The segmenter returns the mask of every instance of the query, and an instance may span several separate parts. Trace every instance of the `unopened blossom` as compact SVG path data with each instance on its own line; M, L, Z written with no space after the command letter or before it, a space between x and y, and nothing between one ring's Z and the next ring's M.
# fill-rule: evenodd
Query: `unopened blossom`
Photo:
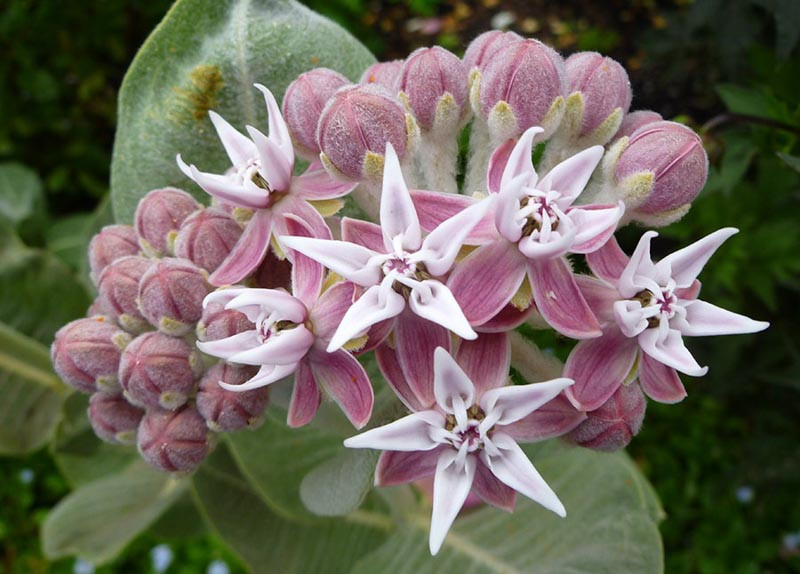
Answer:
M209 116L233 166L224 174L212 174L199 171L194 165L187 165L178 154L177 161L181 170L209 194L221 201L254 212L243 234L230 253L208 280L215 285L228 285L242 280L256 269L266 255L272 234L281 235L286 233L286 217L291 214L301 218L313 231L316 237L330 238L330 232L322 217L309 201L333 199L349 193L354 188L354 183L343 183L332 180L319 162L312 162L302 175L293 177L295 155L289 131L272 94L265 86L255 85L264 94L269 118L269 136L251 126L246 126L249 138L243 135L219 115L210 110Z
M573 381L563 378L528 385L506 386L510 356L505 335L483 335L476 342L464 341L455 361L444 348L437 348L434 355L433 401L424 401L409 391L400 390L413 413L394 422L347 439L344 443L346 447L383 450L376 471L376 484L385 486L410 482L434 475L433 504L429 543L431 554L438 553L450 527L471 491L490 504L511 512L515 504L515 490L561 516L567 515L564 506L534 467L517 443L515 425L571 385ZM482 344L492 338L502 338L506 343L506 352L485 353Z
M330 341L328 351L335 351L379 322L401 316L407 307L416 315L452 331L463 338L471 339L477 337L449 289L440 278L449 272L465 239L490 207L491 199L479 202L442 223L423 239L419 219L402 174L398 158L391 144L387 144L380 210L381 226L348 219L343 224L343 236L357 235L362 238L361 244L305 237L280 237L281 243L318 261L336 273L367 289L348 310Z
M321 293L324 268L313 260L295 253L293 271L293 295L282 289L264 289L237 287L217 291L206 297L204 305L224 303L225 309L240 311L254 324L254 328L223 339L196 343L201 351L232 363L259 366L259 371L248 381L233 385L220 381L220 386L229 391L241 392L269 385L294 373L295 381L287 422L291 426L302 426L312 419L321 401L320 389L324 389L339 405L354 425L359 429L370 419L373 402L373 391L363 366L348 352L341 348L329 353L326 349L337 326L353 299L354 287L350 282L339 282ZM311 231L300 219L289 216L289 231L311 235Z
M530 128L515 145L512 141L498 148L491 160L488 179L490 192L496 195L494 215L497 238L474 251L455 267L448 281L448 285L472 325L479 326L490 320L508 304L520 287L527 273L536 308L553 328L565 335L575 338L587 338L600 336L600 326L576 285L570 265L564 256L568 253L589 253L601 247L613 233L624 210L624 203L599 205L573 205L587 183L603 154L602 146L593 146L558 164L541 179L536 172L531 159L533 139L542 128Z
M683 337L749 333L760 331L768 327L768 323L751 319L697 299L700 287L697 277L709 259L722 243L738 231L734 228L723 228L655 263L650 256L650 241L658 233L651 231L644 234L629 260L612 238L603 248L587 256L587 262L598 279L582 275L579 280L582 291L603 324L603 337L580 342L572 352L565 366L565 375L575 379L575 385L566 392L573 405L585 411L594 410L606 402L621 384L637 376L644 392L657 402L672 403L682 400L686 394L677 372L693 376L704 376L708 367L701 367L684 344Z

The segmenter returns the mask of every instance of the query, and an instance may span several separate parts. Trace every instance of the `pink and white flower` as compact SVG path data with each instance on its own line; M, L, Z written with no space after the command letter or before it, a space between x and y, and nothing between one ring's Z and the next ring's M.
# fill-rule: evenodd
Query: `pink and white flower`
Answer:
M349 448L368 448L382 450L375 476L375 484L385 486L410 482L434 475L433 506L429 543L432 555L438 552L449 529L471 491L487 502L510 512L515 504L515 490L563 517L567 514L563 505L516 442L531 433L525 419L573 383L569 379L561 378L541 383L506 387L510 360L510 351L506 334L485 334L475 341L462 341L455 360L445 348L437 347L433 359L434 379L430 390L433 400L424 402L405 384L395 380L395 389L413 413L398 420L347 439L344 443Z
M249 138L242 134L215 112L210 111L209 116L233 166L224 175L201 172L193 165L187 165L178 154L177 164L185 175L197 183L204 191L223 202L253 211L253 215L247 224L243 234L228 256L208 280L216 286L232 284L243 279L255 270L266 255L273 231L277 236L287 234L286 216L292 214L302 219L313 231L316 237L331 238L331 233L323 218L309 201L333 199L347 194L355 187L356 183L334 181L317 161L312 162L302 175L293 177L295 155L288 129L272 93L264 86L255 84L264 95L269 117L269 136L251 126L246 126Z
M738 231L734 228L723 228L655 263L650 256L650 241L658 233L650 231L643 235L629 260L614 239L587 257L588 264L598 278L579 276L578 280L583 293L604 326L602 338L580 342L572 352L565 366L565 375L574 379L576 384L565 393L575 406L585 411L594 410L604 403L623 382L632 380L637 375L644 392L654 400L666 403L678 402L687 395L677 372L703 377L708 367L701 367L684 344L683 337L751 333L766 329L769 324L751 319L697 299L701 287L696 278L709 259L722 243Z

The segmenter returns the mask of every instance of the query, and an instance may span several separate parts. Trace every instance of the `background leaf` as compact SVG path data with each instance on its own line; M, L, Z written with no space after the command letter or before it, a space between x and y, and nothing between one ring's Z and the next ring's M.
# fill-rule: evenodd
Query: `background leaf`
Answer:
M303 479L300 485L300 497L307 508L315 514L322 516L339 516L344 515L358 508L372 487L373 472L379 455L376 451L356 449L345 449L333 458L312 469Z
M35 172L22 164L14 162L0 163L0 218L4 219L13 224L17 224L34 214L37 209L43 207L43 194L41 181Z

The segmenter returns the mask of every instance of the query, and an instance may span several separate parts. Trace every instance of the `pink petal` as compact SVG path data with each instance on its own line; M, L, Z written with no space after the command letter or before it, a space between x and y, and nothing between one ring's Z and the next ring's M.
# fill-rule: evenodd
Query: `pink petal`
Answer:
M344 446L351 448L366 448L378 450L399 451L428 451L436 448L441 444L430 437L430 429L444 427L445 421L444 415L436 411L430 410L411 414L386 425L372 429L358 435L349 438L344 441Z
M621 200L617 206L595 205L571 208L568 213L573 222L578 230L570 251L574 253L589 253L600 249L613 235L618 223L624 212L624 204Z
M462 468L455 460L456 452L452 450L446 450L440 456L437 463L434 480L433 505L429 541L429 546L432 556L437 554L451 526L462 507L471 489L477 464L474 456L468 456Z
M628 263L621 273L617 282L617 287L621 294L625 298L632 298L643 289L649 286L656 275L656 268L652 261L650 254L650 245L651 239L657 236L657 232L649 231L642 235L633 254Z
M644 392L652 399L658 402L670 404L681 402L687 393L675 369L666 366L646 354L642 354L638 375L639 382Z
M314 336L303 324L293 328L284 330L271 336L259 346L249 350L244 350L229 357L228 361L249 365L288 365L297 363L305 356L313 344Z
M456 265L448 280L447 284L460 306L464 314L472 325L481 325L499 313L510 301L521 285L526 271L526 261L513 244L502 238L477 249Z
M564 376L572 379L576 382L565 391L567 398L578 408L583 411L592 411L603 405L626 379L634 365L638 349L634 339L628 339L618 329L610 328L599 338L580 341L569 355L564 370Z
M562 393L521 419L507 426L498 427L497 430L509 435L518 442L536 442L564 435L574 429L587 418L586 413L576 409Z
M311 307L319 297L324 276L324 268L320 263L296 251L291 258L293 262L291 279L293 295L305 303L306 307ZM287 213L283 218L287 233L292 236L312 237L313 233L309 226L300 218Z
M532 159L533 141L537 134L541 133L545 130L539 127L531 127L524 132L510 153L504 169L500 184L500 190L510 185L512 181L523 176L525 183L535 183L537 175L533 165ZM533 178L533 182L529 181ZM500 159L498 156L498 163Z
M251 220L247 223L244 232L228 255L213 274L209 278L209 282L215 286L222 286L236 283L242 280L255 271L267 253L272 231L272 216L269 210L256 210Z
M256 330L252 330L242 332L227 338L205 342L197 341L196 344L199 350L206 354L226 360L240 352L258 347L261 343Z
M427 402L423 402L412 389L401 366L396 351L385 342L375 349L375 357L380 371L395 393L408 409L414 412L430 409L435 404L430 391L431 399Z
M490 158L487 173L487 181L488 191L493 194L500 193L502 178L512 152L517 144L517 140L513 139L509 139L495 149Z
M340 348L350 340L366 332L372 325L397 316L405 309L406 303L404 298L393 290L378 284L368 289L348 310L342 319L327 348L329 353Z
M449 193L421 190L410 190L410 194L414 203L420 222L421 227L426 231L430 232L443 222L471 206L480 200L467 196ZM497 232L494 226L494 215L489 211L471 231L463 242L468 245L479 245L495 240Z
M533 297L538 311L553 328L560 333L573 338L580 339L596 337L601 334L600 325L582 295L576 283L569 265L563 257L546 260L529 260L528 267Z
M604 281L587 275L577 274L574 278L584 298L595 316L601 324L609 323L614 321L614 304L620 297L618 291L613 287Z
M726 240L738 232L738 229L729 227L721 229L690 245L663 258L657 265L658 270L673 278L678 287L689 287L713 254Z
M354 354L359 356L374 349L382 343L389 335L394 327L395 321L394 318L382 321L375 324L367 331L367 340L363 347L357 350Z
M394 251L394 238L402 237L401 246L408 251L415 251L419 249L422 238L419 220L401 170L399 160L393 146L387 142L380 210L380 219L386 250L390 252Z
M488 321L474 328L480 333L500 333L509 331L515 329L527 321L530 316L535 312L535 306L532 302L526 309L521 311L516 307L510 303L503 307L500 312Z
M318 340L327 344L340 324L347 311L353 304L356 293L356 288L354 284L348 281L342 281L328 288L311 307L309 313L309 318Z
M256 157L257 151L255 145L245 136L237 130L221 116L215 112L210 110L208 114L213 124L221 142L229 158L234 166L246 165L252 159Z
M356 244L376 252L380 253L385 251L381 227L378 225L370 222L344 217L341 221L341 236L343 241Z
M371 286L377 284L381 279L382 274L379 266L370 264L370 260L378 254L373 251L358 245L341 241L303 237L281 236L279 239L282 245L289 249L296 250L317 261L336 273L362 286Z
M449 447L441 446L429 451L400 452L394 451L385 451L381 453L375 472L375 485L380 486L390 486L409 483L433 475L436 469L437 462L442 450Z
M491 412L492 418L497 417L496 425L509 425L528 415L555 397L563 390L573 384L573 380L566 378L559 378L538 383L532 383L524 385L512 385L491 389L480 398L480 405L487 417Z
M596 276L612 284L616 283L629 261L628 257L621 249L613 235L601 248L586 255L586 260L589 267Z
M299 176L292 179L290 193L296 197L310 201L314 201L332 199L341 197L351 192L358 184L357 182L343 181L334 180L323 167L319 160L315 160L308 167L304 173Z
M434 353L434 393L436 401L440 409L452 415L455 411L455 398L459 396L467 408L475 403L476 388L469 377L456 362L445 348L437 347Z
M309 203L305 200L297 197L288 196L274 206L273 212L277 215L285 216L291 214L298 217L304 221L312 231L312 237L320 239L332 239L332 234L329 227L320 213ZM277 228L275 234L279 236L288 234L286 230L283 217L276 217L276 224Z
M264 209L269 203L269 194L268 190L255 187L251 189L246 188L228 176L201 172L193 165L188 165L184 162L179 154L176 158L179 167L184 174L195 182L207 193L223 201L234 205L251 209Z
M477 337L453 295L447 286L435 280L425 280L420 282L421 288L412 290L409 300L409 305L412 311L418 315L442 326L459 336L466 339L473 339ZM426 293L422 294L424 289Z
M315 379L320 386L332 397L356 428L361 428L368 422L371 416L374 401L373 390L365 370L357 360L349 353L343 350L339 350L332 353L314 352L311 357L310 366Z
M260 84L255 84L256 88L263 93L267 107L268 115L269 139L275 143L281 150L288 163L293 167L294 163L294 150L288 128L280 112L280 109L272 93L264 86Z
M496 334L482 334L474 341L462 340L455 355L455 360L475 386L477 397L481 395L490 389L506 385L511 361L511 349L507 333L498 333Z
M261 165L259 172L267 181L269 187L272 192L287 192L290 186L292 166L287 161L278 145L272 141L259 131L251 126L245 126L258 151L258 154Z
M649 328L640 333L637 338L641 349L655 360L691 376L702 376L706 374L708 367L701 367L696 361L685 346L680 332L671 328L663 334L660 328Z
M515 441L510 436L496 432L491 439L500 450L500 455L489 457L486 450L481 451L481 459L496 477L505 484L562 517L566 517L566 510L557 496L547 484Z
M676 322L678 328L684 336L703 336L750 333L762 331L768 327L769 323L761 321L756 321L742 315L726 310L704 301L696 300L684 304L686 312L685 318Z
M396 321L394 332L394 345L398 361L405 376L406 381L420 405L432 405L434 401L434 353L437 348L450 349L450 336L447 330L436 324L422 318L411 312L405 311Z
M597 145L584 150L570 157L554 167L547 175L542 178L537 187L541 189L558 191L562 196L557 202L563 211L574 202L584 189L604 153L604 147Z
M230 384L220 381L219 384L223 389L234 392L242 392L266 386L285 378L295 372L298 367L298 363L286 365L263 365L254 377L242 384Z
M315 415L321 402L321 394L309 366L303 361L298 366L295 376L295 380L287 417L287 425L293 428L303 426L310 422Z
M476 473L472 485L472 492L476 494L485 502L508 512L512 512L514 508L516 500L516 491L497 479L488 467L480 461L480 459L477 463Z

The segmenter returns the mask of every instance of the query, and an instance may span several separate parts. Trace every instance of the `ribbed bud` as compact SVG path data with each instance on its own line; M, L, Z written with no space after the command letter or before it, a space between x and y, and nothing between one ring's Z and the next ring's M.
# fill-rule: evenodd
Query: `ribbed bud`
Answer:
M565 65L569 94L580 94L582 99L582 116L577 136L584 137L601 128L610 133L601 139L607 141L616 132L624 114L629 110L632 94L627 72L617 61L594 52L581 52L571 56L566 60ZM614 125L603 125L610 123Z
M225 390L219 385L220 381L233 385L242 384L254 376L259 368L246 366L236 366L224 363L219 363L207 371L200 381L196 397L196 407L210 429L216 432L228 432L255 426L260 422L268 402L269 387L263 387L243 392L236 392Z
M137 255L140 250L137 234L131 225L111 225L103 228L92 238L88 248L88 255L91 279L96 283L100 274L110 263L124 256Z
M150 323L164 333L174 336L182 336L192 331L202 315L202 301L213 288L208 284L205 273L186 259L166 258L157 262L145 273L140 282L138 295L141 312Z
M523 37L513 32L505 32L498 30L492 30L481 34L474 39L468 46L465 52L463 59L467 73L471 73L474 68L482 69L490 62L497 51L510 44L524 39Z
M378 62L367 68L360 78L359 83L363 85L374 84L380 85L386 88L392 93L396 93L399 89L399 80L404 61L399 59L387 62Z
M403 158L407 145L407 133L406 114L401 104L384 88L375 84L341 89L330 99L321 116L317 133L317 140L322 151L321 158L325 166L331 173L356 180L367 179L378 181L382 178L384 157L387 142L391 142L399 157Z
M179 230L174 245L174 250L177 257L187 259L199 267L211 273L216 270L232 249L242 235L242 228L232 216L220 209L209 208L195 212L184 221Z
M51 359L57 373L65 383L84 393L91 394L98 390L114 392L119 388L117 373L119 368L121 352L131 340L130 335L121 329L106 316L97 315L90 318L84 318L73 321L63 326L56 334L51 349Z
M632 112L625 115L618 131L614 137L615 140L621 137L631 135L642 126L663 120L662 116L656 112L647 110L641 110Z
M125 329L135 333L148 329L149 325L139 309L137 302L139 283L142 277L152 265L151 260L140 256L126 256L115 261L106 267L98 279L98 296L102 309Z
M209 432L204 420L194 407L187 405L175 411L156 409L148 410L139 424L137 441L140 454L149 464L163 471L172 472L188 472L198 467L209 453L210 447Z
M283 115L295 144L295 148L299 154L308 159L316 159L320 151L316 138L316 133L319 119L327 102L339 88L352 84L346 77L332 70L325 68L317 68L302 74L289 85L285 94L282 107Z
M254 324L248 320L244 314L235 310L226 310L222 304L212 302L206 306L203 310L202 316L197 325L196 333L198 340L203 342L223 339L254 328Z
M151 191L140 201L135 212L134 223L141 247L146 254L156 257L173 254L173 243L178 230L185 219L192 213L203 207L189 194L179 189L169 187Z
M594 411L587 413L587 419L567 435L568 439L583 447L603 451L614 451L624 448L639 431L645 415L646 399L638 384L621 385L607 402Z
M175 409L183 405L195 388L195 381L203 369L198 353L183 340L157 332L150 332L139 336L128 345L122 355L119 367L119 380L129 401L136 405L149 408L160 407L166 409Z
M131 445L136 443L136 435L138 426L144 414L143 410L130 404L121 394L96 393L91 397L88 409L88 418L95 433L100 439L113 444L122 444Z

